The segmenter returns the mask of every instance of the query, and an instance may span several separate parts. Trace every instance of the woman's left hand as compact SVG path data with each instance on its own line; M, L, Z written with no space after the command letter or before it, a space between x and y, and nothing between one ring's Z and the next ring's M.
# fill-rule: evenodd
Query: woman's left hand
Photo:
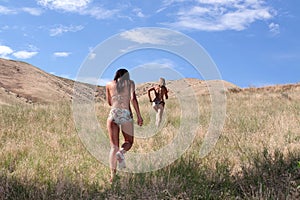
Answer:
M137 123L140 127L141 126L143 125L143 121L142 117L138 117L137 119Z

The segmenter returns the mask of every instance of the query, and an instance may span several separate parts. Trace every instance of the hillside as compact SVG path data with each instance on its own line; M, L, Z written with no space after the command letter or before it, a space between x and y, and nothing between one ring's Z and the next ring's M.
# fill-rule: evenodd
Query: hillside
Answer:
M239 87L231 83L224 81L212 80L206 81L193 78L185 78L185 79L166 81L166 85L169 90L170 95L175 95L172 93L177 92L184 92L184 95L209 95L209 92L208 87L210 87L217 84L217 86L224 86L224 90L227 92L231 90L241 90ZM147 94L147 89L154 86L158 83L153 82L149 82L147 83L139 84L138 83L136 88L137 92L136 92L138 96L142 96ZM188 93L192 92L192 94Z
M72 101L74 81L72 80L56 76L48 73L36 67L24 62L2 59L0 57L0 104L25 103L50 103L62 101ZM299 93L300 89L300 84L279 85L257 88L246 88L242 89L231 83L224 81L220 81L224 86L225 91L232 94L239 93L247 94L248 93L254 93L259 94L270 93L280 95L286 98L298 98L293 95ZM209 95L208 87L220 82L212 80L206 81L197 79L187 78L185 79L167 81L167 86L170 91L170 95L173 95L175 90L177 92L187 90L196 95ZM92 85L77 83L84 87L79 87L83 90L79 92L85 96L94 96L97 101L103 101L105 98L105 88L102 86L97 86L97 91L95 91ZM153 82L146 82L148 83L137 84L136 89L137 96L141 97L147 94L147 89L157 84ZM90 93L94 91L95 94Z
M110 173L108 161L109 149L108 131L106 127L109 108L106 103L99 103L92 107L93 111L87 110L85 105L79 107L88 112L77 112L67 103L50 103L65 100L72 100L73 81L48 74L26 63L0 59L0 147L0 199L144 199L299 199L300 195L300 117L300 84L277 85L258 88L240 88L223 80L224 89L218 91L226 92L226 116L216 144L210 143L213 148L207 156L201 158L198 153L204 145L213 120L211 98L207 89L220 81L204 81L196 79L186 79L167 81L167 86L170 90L170 97L167 102L161 127L155 128L155 112L146 98L147 89L156 83L137 84L136 89L144 122L142 127L135 126L135 135L134 144L126 156L127 171L118 171L117 178L113 183L109 183ZM104 98L104 87L98 87L96 93L91 89L91 85L80 83L82 90L75 92L89 98L94 94L100 100ZM182 92L185 96L196 94L197 106L191 105L188 111L178 99L176 95ZM142 169L148 173L136 173L135 169ZM182 144L190 144L185 150ZM32 102L35 106L27 106L27 104ZM1 106L4 104L15 104L11 106ZM195 136L189 136L194 130ZM180 149L185 151L180 155Z
M0 59L0 104L21 103L47 103L63 101L72 101L74 81L72 80L60 77L47 73L36 67L24 62L2 59ZM172 88L177 87L180 85L186 87L192 87L195 94L208 94L207 86L208 82L195 79L180 79L182 80L168 81L167 84L170 89L170 95L173 94ZM140 97L147 94L147 89L156 83L150 83L137 84L136 89L137 96ZM97 100L100 101L105 99L105 88L102 86L98 86L94 94ZM82 84L83 88L87 88L82 93L89 93L93 90L90 90L91 85L86 84ZM230 83L224 81L224 86L227 88L238 88L238 87Z
M0 104L8 104L13 102L24 103L47 103L63 101L67 100L68 101L72 100L74 81L56 76L45 72L36 67L24 62L2 59L0 57ZM102 91L100 87L97 93L103 94L104 90Z

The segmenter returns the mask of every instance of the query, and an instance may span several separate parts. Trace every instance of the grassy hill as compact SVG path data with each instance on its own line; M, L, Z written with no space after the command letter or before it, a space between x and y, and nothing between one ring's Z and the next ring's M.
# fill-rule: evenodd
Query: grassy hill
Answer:
M36 67L24 62L17 61L4 59L0 58L0 105L3 104L20 103L22 104L26 103L30 104L35 103L49 103L65 101L71 101L73 95L74 81L72 80L56 76L48 73ZM98 87L95 90L95 94L101 94L100 96L96 96L96 100L101 100L101 95L104 96L104 88ZM85 91L81 91L83 95L89 95L85 93L91 92L87 87L94 87L83 83L76 83L81 85L84 90Z
M146 173L136 174L119 172L120 179L112 185L108 183L109 175L109 169L90 154L81 142L75 129L70 103L45 105L0 105L0 143L1 147L0 160L0 199L147 199L293 199L299 198L300 170L300 135L299 119L300 113L300 104L298 99L288 99L280 94L274 93L260 94L241 93L227 93L227 115L225 125L217 144L209 155L201 159L199 155L199 150L205 134L207 130L210 117L210 102L208 96L199 96L199 108L201 115L200 126L197 130L197 135L191 146L186 153L173 163L157 171ZM166 122L164 128L156 135L148 140L136 139L132 151L143 152L163 146L169 141L176 129L179 112L166 112ZM98 122L104 127L108 107L102 103L97 103ZM150 122L151 108L146 100L141 100L141 106L146 125ZM175 99L171 98L166 105L166 110L171 109Z
M0 113L0 199L296 199L300 197L300 88L298 84L257 88L249 88L241 89L228 83L225 88L227 109L224 127L217 143L211 152L204 158L200 158L199 153L205 135L208 130L211 117L211 100L206 88L209 83L192 79L183 81L195 91L199 114L199 125L196 129L196 136L191 145L183 155L173 163L156 171L145 173L134 173L118 172L119 179L111 185L108 181L110 175L109 168L89 153L79 137L74 119L72 103L68 98L50 103L26 103L26 99L22 104L16 96L1 96ZM180 131L181 113L180 102L174 93L166 103L166 110L162 128L153 136L149 138L137 138L131 151L138 153L146 153L160 149L172 141ZM152 127L154 112L146 97L144 89L154 83L145 83L137 87L142 115L145 121L145 127ZM95 106L95 113L100 126L106 135L106 119L109 109L108 105L102 101L96 101ZM136 129L136 133L150 131L142 128ZM22 92L11 87L10 91L15 93ZM4 88L0 94L7 94ZM171 89L173 83L167 82Z

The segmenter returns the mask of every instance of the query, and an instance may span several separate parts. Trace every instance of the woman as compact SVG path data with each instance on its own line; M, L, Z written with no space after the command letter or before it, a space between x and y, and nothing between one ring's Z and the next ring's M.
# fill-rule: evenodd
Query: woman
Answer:
M156 112L156 126L158 127L160 125L164 109L165 104L164 99L164 95L168 100L168 91L165 85L165 80L164 78L160 78L159 83L158 85L148 89L148 96L151 103L153 103L153 107ZM151 91L154 91L155 96L154 100L152 100L151 95Z
M136 96L135 91L135 83L130 78L128 71L125 69L119 69L116 73L113 81L107 83L106 88L106 97L107 101L111 108L107 121L107 126L110 140L110 144L111 148L109 156L109 160L111 172L111 177L110 182L114 179L116 172L117 160L119 164L119 168L123 168L126 167L125 163L125 159L124 155L132 146L134 138L134 134L133 121L130 103L131 102L136 112L137 120L138 125L142 126L143 120L140 113L139 106ZM125 141L119 150L119 132L121 128L121 130Z

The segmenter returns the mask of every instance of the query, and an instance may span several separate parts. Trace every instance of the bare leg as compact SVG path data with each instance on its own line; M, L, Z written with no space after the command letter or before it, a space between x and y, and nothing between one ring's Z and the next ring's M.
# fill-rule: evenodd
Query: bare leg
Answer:
M121 127L123 136L125 141L122 145L120 150L123 154L131 148L133 144L134 138L133 122L128 122L121 125Z
M158 127L159 126L161 122L164 109L164 106L160 104L158 106L156 117L156 126Z
M154 111L155 109L156 115L156 120L155 124L158 128L159 120L159 113L158 108L159 110L159 105L158 104L154 104L153 107Z
M158 105L156 104L154 104L153 107L156 113L158 110Z
M115 178L117 162L116 158L116 154L119 150L119 132L120 130L118 125L113 122L113 121L108 119L107 122L107 126L110 139L110 144L111 148L109 156L109 161L111 172L111 177L110 181L113 181L114 176Z

